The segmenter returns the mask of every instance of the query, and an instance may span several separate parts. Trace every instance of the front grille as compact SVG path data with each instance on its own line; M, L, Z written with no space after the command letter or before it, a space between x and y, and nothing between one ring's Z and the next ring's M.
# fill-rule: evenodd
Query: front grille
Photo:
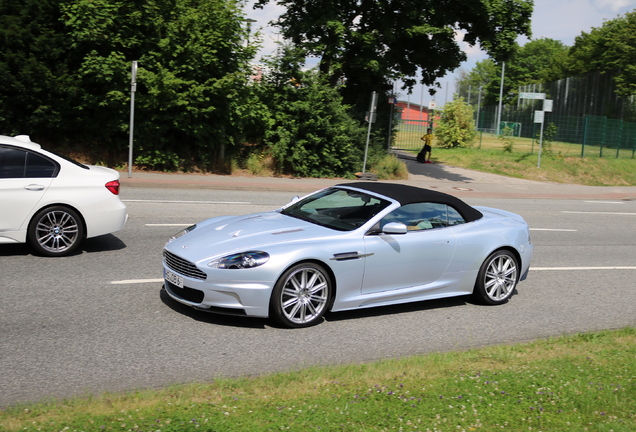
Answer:
M204 298L204 294L202 291L186 287L181 288L167 281L166 281L165 285L166 289L170 291L175 296L188 301L195 303L201 303Z
M166 264L168 268L177 273L185 276L191 278L201 280L205 280L207 276L204 272L197 268L195 264L188 261L164 249L164 259Z

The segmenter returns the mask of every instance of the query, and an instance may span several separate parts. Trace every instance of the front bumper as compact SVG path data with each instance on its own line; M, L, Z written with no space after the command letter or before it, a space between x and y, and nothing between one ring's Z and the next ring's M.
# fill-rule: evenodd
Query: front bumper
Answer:
M179 302L199 310L222 314L261 317L265 318L269 316L269 303L274 283L257 283L250 281L231 281L216 282L195 280L182 275L184 279L184 284L183 288L176 286L165 278L166 269L164 266L164 287L169 296ZM241 270L225 270L231 272L238 272Z

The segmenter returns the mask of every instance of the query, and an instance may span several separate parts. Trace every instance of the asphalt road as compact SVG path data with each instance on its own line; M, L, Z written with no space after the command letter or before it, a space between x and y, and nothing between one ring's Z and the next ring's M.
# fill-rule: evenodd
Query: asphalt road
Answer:
M315 365L338 364L522 341L558 335L636 325L636 201L511 199L487 198L466 199L470 204L491 206L518 212L530 223L536 255L527 281L520 283L517 294L505 305L493 307L477 305L465 297L327 315L325 323L306 329L289 330L273 326L266 320L217 316L198 312L169 300L161 291L161 250L166 239L184 226L220 214L242 214L273 209L289 201L292 193L178 189L128 188L121 192L131 215L124 231L87 241L81 253L61 259L35 257L22 245L0 245L0 366L0 406L62 397L162 386L175 383L212 380L220 376L254 375Z

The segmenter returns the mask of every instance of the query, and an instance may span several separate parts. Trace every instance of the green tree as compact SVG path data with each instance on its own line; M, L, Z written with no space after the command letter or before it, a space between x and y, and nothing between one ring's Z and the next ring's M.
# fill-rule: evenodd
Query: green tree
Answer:
M135 133L139 146L139 161L151 168L170 169L198 167L204 169L229 170L229 156L236 152L243 137L243 118L249 118L248 109L249 89L246 85L250 72L249 59L254 55L254 47L245 47L240 4L231 0L158 0L150 1L74 0L63 7L68 34L73 43L73 60L77 65L79 88L75 96L79 107L91 120L91 128L99 127L105 144L121 150L122 136L126 129L131 60L139 60Z
M263 144L274 159L278 173L307 177L328 177L349 176L362 168L362 158L365 135L365 130L357 121L352 118L337 89L327 83L315 70L303 71L304 56L293 48L288 47L272 62L272 71L265 75L265 79L260 85L262 99L267 102L272 116L270 124L265 133Z
M354 105L360 113L366 111L370 92L375 90L384 96L391 88L391 80L399 78L411 89L420 74L422 84L432 85L449 71L456 69L467 57L456 40L456 32L463 32L465 41L471 45L478 44L495 59L505 59L519 34L529 34L533 0L411 0L398 2L355 0L259 0L257 7L273 1L286 9L277 22L283 36L309 55L320 57L319 71L333 85L343 79L347 84L341 90L346 103Z
M517 48L505 63L504 96L507 102L517 96L518 87L529 84L547 82L559 79L565 76L567 57L569 48L559 41L547 38L543 38L530 41L523 46ZM486 105L493 105L498 103L501 83L501 64L497 65L492 59L487 59L480 62L469 72L461 76L458 80L459 94L466 97L468 86L483 86L482 102Z
M61 88L59 78L67 73L66 61L69 51L69 47L64 37L64 29L60 19L59 0L1 0L0 5L0 81L0 133L8 135L29 134L35 137L49 137L64 127L65 114L69 108L65 89Z
M616 78L617 93L622 96L630 96L636 94L636 10L608 21L598 28L594 28L588 33L584 32L575 39L575 43L570 51L567 70L572 76L592 71L605 71L616 70L621 71Z
M456 82L456 86L458 90L458 96L463 97L468 103L477 104L480 90L482 91L482 105L485 100L487 86L492 82L497 80L500 75L500 69L491 58L477 62L471 71L461 71Z
M469 147L473 142L476 136L476 131L474 123L472 107L466 103L462 97L457 97L452 102L446 103L442 112L439 125L435 131L437 139L437 145L443 148Z
M139 162L149 167L162 169L193 168L228 170L230 157L249 136L250 126L260 117L251 86L247 85L251 72L250 59L255 55L256 45L246 46L246 35L241 2L236 0L1 0L0 5L0 70L4 78L0 84L0 126L5 133L31 133L37 140L48 144L73 146L84 152L92 152L114 163L121 163L127 151L130 104L130 73L132 60L139 61L135 113L135 147Z

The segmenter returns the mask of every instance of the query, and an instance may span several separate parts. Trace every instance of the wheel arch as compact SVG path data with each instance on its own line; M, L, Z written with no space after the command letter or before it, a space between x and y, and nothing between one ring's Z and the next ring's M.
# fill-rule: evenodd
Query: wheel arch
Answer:
M337 288L337 282L334 271L327 263L322 260L314 258L306 258L292 263L285 267L278 277L277 281L286 272L292 267L300 264L309 263L320 265L327 272L332 284L332 289L330 295L329 303L327 307L328 312L332 308L334 301L336 297ZM270 298L270 304L271 302L271 296Z

